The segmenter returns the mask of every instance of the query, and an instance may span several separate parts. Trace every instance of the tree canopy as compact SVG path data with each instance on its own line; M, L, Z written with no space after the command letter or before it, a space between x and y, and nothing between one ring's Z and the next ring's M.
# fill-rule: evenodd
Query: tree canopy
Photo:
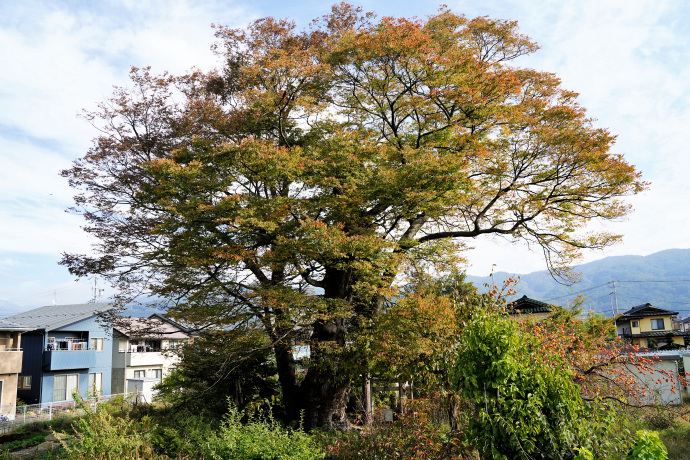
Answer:
M428 308L423 296L398 291L406 279L454 269L466 239L494 233L542 247L549 268L559 273L582 249L605 247L619 237L608 233L586 233L589 219L617 219L630 211L621 198L645 189L638 172L620 155L610 152L615 137L588 118L573 92L563 89L554 74L512 66L514 59L537 50L537 45L519 33L515 22L483 18L469 19L445 9L424 20L373 16L343 2L303 31L287 20L261 18L242 30L217 26L215 50L222 63L217 70L177 76L152 74L149 69L131 69L132 88L121 88L85 117L101 131L88 153L62 173L79 192L75 202L89 224L84 229L97 238L91 255L65 254L62 262L76 275L101 274L119 288L123 300L144 293L168 300L169 315L189 323L233 330L262 330L274 351L286 411L293 419L304 409L308 426L342 427L347 423L344 410L351 379L368 366L366 352L352 345L352 336L373 326L382 313L395 308ZM293 352L295 344L310 344L312 355L301 378Z

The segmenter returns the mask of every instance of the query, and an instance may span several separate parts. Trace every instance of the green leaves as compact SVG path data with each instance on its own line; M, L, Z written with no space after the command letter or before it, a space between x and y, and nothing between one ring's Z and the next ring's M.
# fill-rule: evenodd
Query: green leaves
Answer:
M644 430L641 430L636 433L637 441L632 448L630 453L626 456L626 460L664 460L668 458L668 453L666 448L661 441L657 432Z
M558 458L571 456L574 448L590 444L590 432L585 406L567 368L559 366L547 366L540 360L535 358L538 348L529 346L535 343L536 338L520 331L516 323L499 315L477 312L461 335L455 363L455 379L464 396L474 404L475 417L470 420L468 437L478 450L491 458L511 459L518 458Z

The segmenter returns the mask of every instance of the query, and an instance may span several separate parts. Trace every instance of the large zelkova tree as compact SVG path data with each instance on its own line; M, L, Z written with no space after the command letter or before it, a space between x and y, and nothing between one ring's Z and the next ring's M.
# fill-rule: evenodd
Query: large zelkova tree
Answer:
M389 17L378 20L345 3L300 32L291 21L264 18L241 30L217 26L215 50L223 64L213 72L194 71L182 76L154 75L147 69L133 69L131 89L121 89L86 117L102 132L86 155L62 173L77 190L76 208L87 219L86 231L96 237L92 255L65 254L62 263L80 277L98 273L119 287L123 301L141 293L168 300L169 313L178 320L225 329L261 329L273 347L286 411L294 419L304 409L308 426L346 427L345 407L352 380L367 367L366 347L358 348L352 338L375 328L377 318L394 302L411 310L423 296L398 291L408 276L451 268L466 240L484 235L500 235L543 248L548 266L557 273L583 249L604 247L616 241L617 235L585 232L590 219L616 219L630 211L620 198L645 189L636 170L619 155L610 152L615 136L593 124L572 92L562 89L555 75L511 65L516 58L536 51L537 46L518 32L516 23L485 18L468 19L444 9L423 21ZM299 373L294 353L295 344L310 344L312 354Z

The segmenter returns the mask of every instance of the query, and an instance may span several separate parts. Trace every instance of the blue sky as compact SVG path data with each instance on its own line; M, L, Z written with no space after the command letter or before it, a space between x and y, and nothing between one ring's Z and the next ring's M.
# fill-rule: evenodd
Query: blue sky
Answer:
M126 85L129 67L151 65L156 72L182 73L193 66L211 70L217 63L209 48L213 41L212 22L238 27L263 16L291 17L300 27L329 10L330 2L297 0L292 2L211 0L28 1L0 0L0 207L0 317L9 304L38 305L87 301L91 295L91 282L84 280L77 283L57 262L62 252L88 252L89 241L80 229L81 219L63 211L71 205L72 191L57 173L86 151L96 131L77 116L83 108L90 109L110 94L113 85ZM668 248L687 248L686 228L690 228L690 216L685 207L690 197L688 141L690 118L690 9L684 1L656 1L582 0L575 2L551 1L473 1L446 1L451 10L471 17L483 15L519 21L520 31L539 43L541 50L516 64L557 73L566 88L579 92L581 102L597 122L619 136L614 152L622 153L641 170L652 186L649 191L628 201L637 209L626 221L610 224L592 222L592 228L626 234L623 243L601 252L586 253L585 261L618 254L648 254ZM504 240L474 240L474 250L468 254L470 274L485 275L492 269L523 273L546 268L539 252ZM423 17L436 11L439 3L420 1L371 1L356 3L383 16L387 15Z

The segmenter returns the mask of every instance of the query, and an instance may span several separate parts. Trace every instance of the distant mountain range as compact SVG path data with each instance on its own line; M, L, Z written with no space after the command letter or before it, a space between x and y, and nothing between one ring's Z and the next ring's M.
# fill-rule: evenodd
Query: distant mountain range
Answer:
M619 256L609 257L575 267L573 271L581 273L581 280L572 286L565 286L555 281L546 270L522 275L515 288L518 292L517 297L526 296L545 302L565 306L579 293L586 297L585 308L610 316L615 313L617 300L619 313L625 311L635 306L646 303L662 308L679 312L679 317L690 316L690 249L671 249L655 253L648 256ZM500 286L508 277L517 278L515 273L498 272L493 275L494 282L490 277L467 276L467 279L484 291L483 284L496 284Z
M505 279L521 277L515 288L518 292L516 298L524 295L545 302L566 306L579 293L586 297L585 308L610 316L614 314L617 299L618 311L622 312L640 304L649 303L655 306L678 312L680 317L690 316L690 249L671 249L644 256L621 256L609 257L575 267L574 271L581 273L581 280L572 286L565 286L556 282L546 270L520 275L512 273L500 272L495 273L493 283L490 277L480 277L468 275L467 279L483 290L485 284L502 284ZM0 300L0 318L10 316L39 306L20 306ZM146 305L132 305L123 313L128 316L147 316L159 310Z
M20 313L28 310L35 307L20 306L6 301L0 300L0 319Z

